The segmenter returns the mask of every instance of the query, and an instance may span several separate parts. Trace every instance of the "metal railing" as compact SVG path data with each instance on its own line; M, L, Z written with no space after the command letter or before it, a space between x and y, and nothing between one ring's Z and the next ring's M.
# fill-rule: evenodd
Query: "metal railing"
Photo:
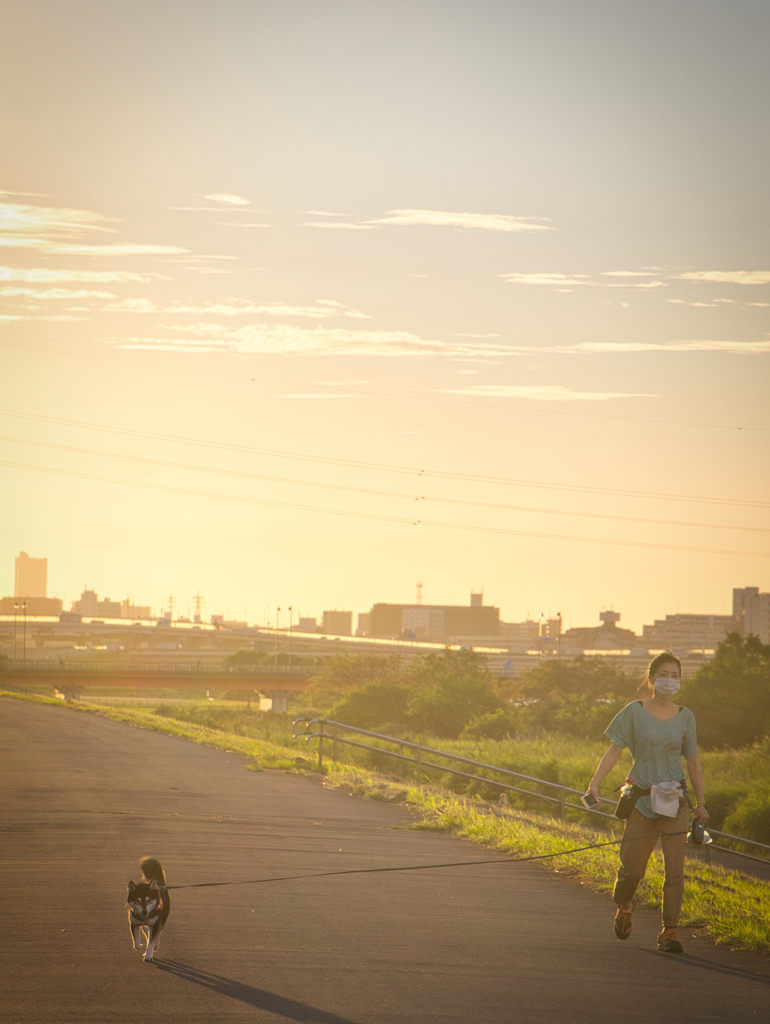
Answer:
M24 664L20 659L8 661L0 671L7 673L49 673L53 675L65 675L75 673L134 674L146 672L164 674L221 675L228 674L309 676L316 671L315 666L258 664L252 665L227 665L199 662L188 655L190 661L180 662L173 661L174 653L170 652L168 659L139 661L127 660L123 652L116 652L116 660L63 660L53 659L27 660Z
M331 743L331 761L338 761L339 745L343 744L395 759L402 764L414 765L417 785L422 785L424 771L432 770L488 784L504 793L513 792L535 801L539 812L541 802L552 805L559 819L564 819L566 809L619 822L614 813L586 808L583 804L571 801L567 796L582 796L585 791L525 774L404 739L375 732L332 720L319 718L297 718L293 724L305 723L304 729L293 734L295 739L304 738L307 743L314 738L318 740L318 771L323 772L324 742ZM766 865L770 864L768 857L757 856L725 846L712 843L700 848L704 851L706 862L710 864L713 849ZM709 828L710 835L750 846L766 852L770 856L770 845ZM506 781L427 760L425 755L486 771L510 780ZM350 733L399 746L398 752L350 738L340 732ZM544 793L515 784L513 780L548 788L554 792ZM617 801L601 796L600 802L614 807ZM404 753L405 749L413 754Z

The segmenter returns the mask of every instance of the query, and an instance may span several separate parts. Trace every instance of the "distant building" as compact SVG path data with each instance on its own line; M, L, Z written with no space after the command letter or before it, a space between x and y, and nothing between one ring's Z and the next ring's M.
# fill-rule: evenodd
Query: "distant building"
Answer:
M352 635L352 623L353 615L352 611L332 610L326 610L323 612L322 625L322 632L326 634L341 635L348 636Z
M653 624L643 626L643 644L649 648L683 649L714 648L725 639L726 634L736 628L735 618L729 615L687 614L666 615L664 620L655 620Z
M528 649L536 647L539 634L539 623L535 620L524 620L526 621L513 623L501 622L499 633L501 639L510 646L517 646Z
M754 634L765 644L770 643L770 593L760 593L757 587L733 589L733 616L736 628L743 634Z
M621 617L620 613L612 611L604 611L599 614L602 625L593 627L575 627L567 630L561 635L565 648L572 648L582 650L624 650L633 649L639 646L639 638L633 631L618 627L617 623Z
M482 594L472 593L469 606L453 606L414 604L394 604L380 603L373 605L369 615L369 632L372 637L406 638L442 642L452 639L479 637L498 637L500 633L500 608L482 605Z
M370 635L370 613L359 613L358 618L358 622L356 632L356 636L366 636Z
M300 616L297 623L296 628L298 632L313 633L317 632L318 626L317 620L313 617L306 617Z
M108 598L100 601L96 592L85 588L80 599L72 603L71 611L90 618L122 618L122 607L121 602L113 601Z
M63 605L61 599L44 597L3 597L0 601L0 615L15 615L21 618L25 616L60 616Z
M32 558L25 552L20 552L15 561L15 575L14 596L21 597L45 598L47 594L47 558Z
M151 606L134 605L128 598L120 603L120 617L126 619L138 620L145 619L149 619L153 617ZM200 621L198 618L196 621Z

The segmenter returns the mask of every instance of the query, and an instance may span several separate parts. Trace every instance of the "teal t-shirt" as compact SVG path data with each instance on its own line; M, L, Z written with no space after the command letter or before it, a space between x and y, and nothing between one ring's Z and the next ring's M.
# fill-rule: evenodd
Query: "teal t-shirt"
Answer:
M664 721L657 719L645 709L640 701L634 701L619 712L604 732L614 745L621 747L628 747L634 759L630 775L636 785L645 789L655 783L685 780L681 759L689 760L697 755L697 745L695 717L689 709L682 707L674 717ZM651 818L660 817L652 811L650 795L640 797L635 806L645 816Z

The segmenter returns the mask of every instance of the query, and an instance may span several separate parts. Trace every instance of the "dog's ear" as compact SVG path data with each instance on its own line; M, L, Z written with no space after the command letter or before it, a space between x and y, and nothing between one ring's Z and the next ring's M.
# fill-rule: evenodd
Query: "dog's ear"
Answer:
M134 892L137 887L135 882L132 879L128 884L128 892L129 894L133 892Z
M153 878L150 883L150 888L156 890L157 892L158 888L157 879Z

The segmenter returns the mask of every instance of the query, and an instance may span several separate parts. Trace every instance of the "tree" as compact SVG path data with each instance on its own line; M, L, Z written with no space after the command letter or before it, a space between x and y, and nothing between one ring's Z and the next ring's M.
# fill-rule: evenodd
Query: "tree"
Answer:
M610 660L600 657L588 657L581 655L574 659L548 659L523 677L516 691L516 696L545 700L553 697L586 696L594 698L609 698L621 695L630 697L635 683Z
M456 738L471 720L502 707L503 702L492 688L492 679L484 656L471 650L464 649L457 651L446 649L440 654L431 654L420 657L412 666L411 676L421 691L409 703L409 718L414 728L442 737Z
M734 630L718 645L714 658L700 669L691 679L684 682L677 700L691 709L696 716L699 744L705 748L744 747L770 733L770 645L763 644L755 635L744 636Z
M327 660L319 671L314 676L303 697L304 704L317 710L328 710L346 695L370 683L386 681L397 681L401 675L401 659L396 655L383 657L375 655L362 655L358 656L340 655Z
M393 680L382 680L369 683L361 688L347 694L329 710L329 718L357 727L391 734L395 730L403 729L408 723L408 709L411 693L407 687Z

